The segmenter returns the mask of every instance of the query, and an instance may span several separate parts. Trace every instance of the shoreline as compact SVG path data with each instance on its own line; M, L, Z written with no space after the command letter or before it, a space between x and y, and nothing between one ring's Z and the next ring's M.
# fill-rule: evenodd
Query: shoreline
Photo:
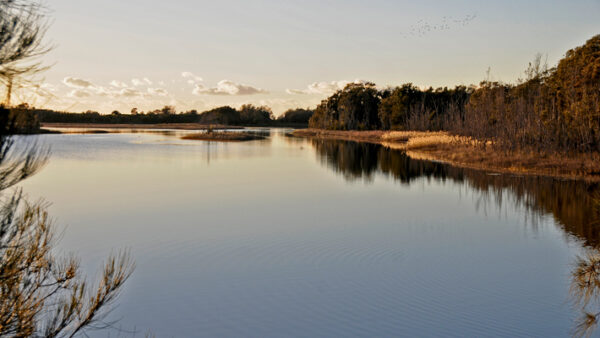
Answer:
M458 167L508 174L547 176L562 179L583 180L589 182L600 182L600 153L574 154L540 154L529 151L523 151L507 152L494 149L490 146L482 144L467 137L456 136L446 132L390 131L346 131L311 129L300 129L290 133L294 136L298 137L328 139L374 143L389 148L404 151L412 158L444 163Z

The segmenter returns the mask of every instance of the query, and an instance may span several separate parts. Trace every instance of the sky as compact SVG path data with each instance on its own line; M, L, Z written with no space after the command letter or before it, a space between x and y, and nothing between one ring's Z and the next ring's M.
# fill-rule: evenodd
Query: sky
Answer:
M600 0L538 1L425 0L421 1L377 0L308 0L296 1L274 0L176 0L156 2L144 0L112 0L94 1L48 0L50 26L45 39L54 48L41 59L51 67L35 82L37 86L19 89L12 101L27 101L36 106L75 112L92 110L107 114L115 110L128 114L133 107L145 112L173 104L177 111L204 110L223 105L239 106L246 103L270 106L277 116L294 107L314 107L322 100L349 82L370 81L381 87L394 86L409 82L421 87L433 87L477 84L488 76L492 80L515 82L538 52L544 55L551 67L568 51L600 32Z

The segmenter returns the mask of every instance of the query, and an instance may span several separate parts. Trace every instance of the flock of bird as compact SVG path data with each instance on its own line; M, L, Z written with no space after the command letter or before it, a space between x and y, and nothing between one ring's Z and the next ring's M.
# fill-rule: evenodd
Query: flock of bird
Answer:
M424 36L429 33L437 31L444 31L449 30L456 27L465 26L472 22L477 16L476 14L470 14L462 18L455 18L448 16L442 17L442 21L439 23L433 23L431 24L424 20L419 20L415 25L411 25L409 31L401 34L405 37L420 37Z

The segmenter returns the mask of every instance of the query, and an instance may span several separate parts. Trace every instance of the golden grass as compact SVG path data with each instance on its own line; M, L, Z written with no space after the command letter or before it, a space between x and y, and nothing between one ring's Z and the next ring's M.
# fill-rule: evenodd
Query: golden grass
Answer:
M600 153L572 154L557 153L551 154L541 154L531 150L522 150L509 152L495 149L490 142L485 143L468 137L453 135L447 132L397 131L336 131L312 129L296 130L292 135L304 137L312 137L347 140L377 143L390 148L406 151L411 158L442 162L461 167L509 173L540 175L574 179L583 179L589 181L600 181Z
M299 129L292 132L292 136L319 138L334 139L356 141L379 143L382 139L382 136L387 132L381 131L350 131L328 130L308 128L309 129Z
M382 136L382 140L389 142L406 142L413 138L434 137L438 136L443 137L450 135L446 132L434 132L412 131L391 131L389 132L385 132Z
M600 181L600 153L574 154L555 153L551 154L541 154L534 151L521 150L508 152L495 149L489 146L484 147L475 145L471 142L455 142L420 148L405 149L409 156L416 159L429 160L448 163L452 165L474 169L487 170L506 173L539 175L573 179L582 179L588 181Z

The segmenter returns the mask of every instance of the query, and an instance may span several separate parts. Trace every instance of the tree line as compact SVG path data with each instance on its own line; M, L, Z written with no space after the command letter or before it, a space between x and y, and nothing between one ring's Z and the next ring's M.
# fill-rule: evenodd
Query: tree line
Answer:
M25 103L12 108L11 112L19 122L21 133L33 132L39 128L40 123L94 123L117 124L147 124L170 123L191 123L252 126L284 126L307 127L309 118L313 115L313 110L297 108L289 110L279 117L275 117L270 107L246 104L237 109L227 106L222 106L200 113L196 109L177 113L173 106L166 106L162 108L146 112L133 108L129 114L124 114L118 111L114 111L110 114L101 114L95 111L88 111L80 113L63 112L46 109L37 109Z
M493 141L494 145L508 150L528 148L538 151L571 151L586 152L600 150L600 34L587 41L584 45L568 51L555 67L551 68L541 62L541 56L536 57L526 70L525 77L513 84L489 81L483 81L477 86L429 89L423 90L409 83L395 88L377 89L374 83L350 84L319 103L308 125L313 128L344 130L446 130L462 135L471 136L484 141Z
M441 130L447 125L446 121L451 112L462 114L473 89L462 86L458 86L453 89L443 88L422 90L410 83L395 88L377 89L374 83L350 83L343 89L338 91L318 105L308 125L313 128L347 130L375 130L379 129L388 130Z

